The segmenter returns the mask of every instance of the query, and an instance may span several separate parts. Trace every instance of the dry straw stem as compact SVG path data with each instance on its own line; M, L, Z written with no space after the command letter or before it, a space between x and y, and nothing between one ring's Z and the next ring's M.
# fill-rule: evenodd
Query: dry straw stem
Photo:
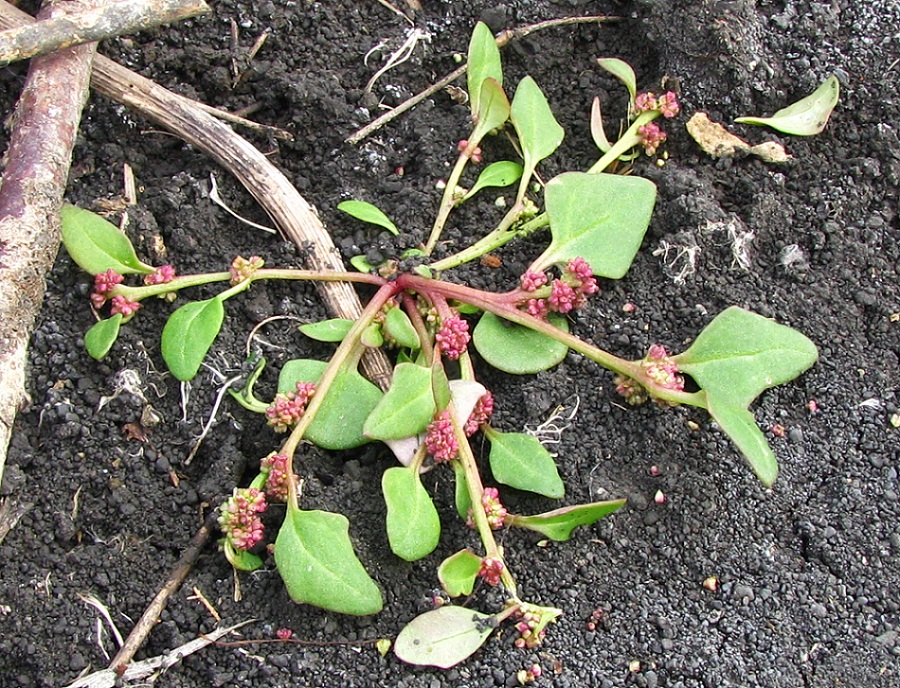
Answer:
M59 212L69 171L72 150L88 88L96 44L87 44L36 58L32 61L25 84L12 119L13 123L0 190L0 482L16 413L27 400L24 386L27 348L36 315L42 304L45 288L44 277L55 259L59 245ZM58 2L46 5L40 16L57 15L72 3Z
M0 66L16 61L76 45L97 41L111 37L135 32L210 12L209 6L202 0L120 0L109 4L100 3L96 6L75 2L67 2L65 14L56 14L33 23L6 30L0 33Z

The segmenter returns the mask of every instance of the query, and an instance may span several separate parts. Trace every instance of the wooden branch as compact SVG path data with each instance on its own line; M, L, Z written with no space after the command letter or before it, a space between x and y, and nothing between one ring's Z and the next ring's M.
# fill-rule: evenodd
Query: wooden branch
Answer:
M209 6L202 0L120 0L96 7L80 6L75 3L66 3L66 12L54 14L47 18L0 33L0 66L16 61L68 47L130 33L210 12Z
M45 288L44 277L55 259L59 245L59 212L67 180L76 133L86 98L96 44L87 44L36 58L32 63L13 117L14 125L6 155L7 162L0 184L0 481L3 474L7 448L17 411L26 400L24 383L27 348L36 315L42 305ZM41 12L42 16L63 11L64 2L51 3Z

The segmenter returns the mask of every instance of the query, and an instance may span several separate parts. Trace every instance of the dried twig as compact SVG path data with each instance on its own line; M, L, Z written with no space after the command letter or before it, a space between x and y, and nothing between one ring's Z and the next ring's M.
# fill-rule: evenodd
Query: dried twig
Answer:
M464 64L437 82L366 125L345 139L345 143L356 144L386 124L424 100L446 87L466 72L467 65ZM609 16L588 16L584 17L570 17L545 21L511 30L506 30L497 35L496 40L497 45L502 48L513 40L519 40L537 31L554 27L588 23L607 23L619 21L621 17Z
M216 511L209 514L201 527L191 540L166 582L148 606L111 662L109 668L115 670L128 665L155 625L170 596L178 590L209 538L216 521Z
M87 93L92 59L97 45L87 44L36 58L31 63L28 76L14 115L14 126L6 156L7 163L0 188L0 360L0 480L3 474L7 448L16 413L26 400L24 388L27 345L45 290L44 276L55 258L59 244L58 216L68 175L74 141ZM42 17L63 11L52 2L42 10Z
M131 33L210 12L209 6L202 0L116 0L118 1L93 7L78 7L67 9L66 13L42 19L34 23L0 32L0 65L84 43L94 42L115 36Z

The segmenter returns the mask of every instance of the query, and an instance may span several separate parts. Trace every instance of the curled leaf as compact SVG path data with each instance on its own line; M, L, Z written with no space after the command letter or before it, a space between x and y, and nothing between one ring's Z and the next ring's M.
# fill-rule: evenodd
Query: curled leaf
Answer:
M444 560L440 565L438 571L438 577L444 590L452 597L471 594L478 574L481 568L482 559L470 550L466 549L457 552Z
M599 66L620 80L627 88L632 102L634 101L637 90L635 73L630 65L622 60L617 58L598 58L597 62Z
M611 149L612 145L607 139L603 125L602 118L601 106L599 97L595 97L592 104L590 123L590 129L593 141L604 154Z
M815 91L810 95L785 108L778 111L770 117L742 117L735 119L735 123L741 123L767 126L783 133L802 136L808 136L815 135L823 131L833 110L838 102L840 87L838 79L832 75Z
M513 515L507 517L509 525L527 528L539 532L552 540L563 541L570 539L572 532L576 527L592 524L615 511L625 504L625 499L592 503L565 507L538 515L528 516Z

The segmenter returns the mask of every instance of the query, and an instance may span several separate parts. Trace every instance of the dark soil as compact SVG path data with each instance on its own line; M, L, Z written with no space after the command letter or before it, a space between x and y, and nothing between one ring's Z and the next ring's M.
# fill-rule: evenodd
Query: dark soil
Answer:
M607 373L573 355L549 372L521 380L485 369L484 378L498 396L498 425L507 430L542 421L556 405L578 394L580 411L558 448L568 504L627 495L628 507L564 543L538 548L536 537L511 531L503 540L525 597L566 611L537 652L515 650L511 632L498 633L470 660L450 671L414 668L378 654L370 641L391 636L431 602L440 560L475 539L452 514L452 483L444 473L428 476L446 523L439 550L416 565L400 562L387 547L378 479L392 461L380 445L338 456L310 449L303 454L304 504L347 514L357 551L384 591L387 607L377 618L349 618L291 604L273 568L240 577L241 601L235 603L232 570L211 542L138 656L155 656L217 626L194 592L200 591L228 623L255 618L244 635L271 640L282 626L316 645L268 644L206 648L160 677L163 686L516 686L515 672L539 661L545 686L894 687L900 680L900 432L889 420L900 411L900 221L897 214L900 154L897 130L900 14L894 0L678 2L428 2L414 22L432 37L366 94L362 90L384 55L362 60L378 42L396 47L409 26L377 2L217 1L206 18L104 44L101 51L176 91L227 109L255 106L254 119L292 130L292 144L248 133L318 209L340 246L389 253L422 239L440 195L435 188L466 131L467 111L442 92L355 147L342 142L354 130L452 70L479 17L498 30L560 16L617 13L622 22L548 30L504 50L510 85L530 73L544 89L567 133L561 150L541 167L545 179L565 169L585 169L598 157L587 132L591 100L599 94L610 117L624 106L623 89L595 65L595 57L617 56L632 63L644 88L676 87L687 113L669 124L668 163L661 168L645 157L634 168L660 186L657 211L640 256L626 278L610 283L573 325L575 333L632 359L656 341L679 351L722 309L735 304L793 326L817 342L821 360L797 381L765 393L754 408L773 444L783 470L772 491L763 488L722 433L696 410L622 409ZM227 327L185 402L157 353L161 327L171 305L148 303L102 364L84 353L82 335L91 324L88 278L61 252L31 346L30 407L17 419L2 494L28 510L0 546L0 686L61 686L87 668L104 667L115 648L97 612L78 597L89 592L104 602L124 634L154 596L204 517L277 441L256 416L226 401L194 460L185 461L210 412L221 378L239 372L249 329L271 314L315 320L326 315L311 288L264 284L230 305ZM87 107L68 199L86 207L122 194L122 164L132 165L142 191L128 230L145 258L161 263L160 244L181 273L223 268L236 254L265 256L270 265L302 265L295 249L237 222L207 199L210 173L233 208L256 221L267 222L248 194L201 154L114 103L94 95ZM841 101L824 134L804 139L742 126L735 131L753 141L782 140L794 160L776 167L753 159L715 160L701 153L682 125L698 109L719 121L773 112L809 93L833 72L842 84ZM269 393L282 362L328 351L299 337L291 320L278 320L262 330L270 365L260 391ZM454 278L507 290L538 246L507 246L499 269L472 265ZM349 197L378 203L405 231L398 244L340 215L334 206ZM487 195L453 220L446 252L497 222ZM25 67L6 67L0 81L5 112L11 112ZM695 271L679 282L678 246L699 245ZM142 442L127 433L151 407L162 418ZM553 509L551 502L518 494L506 498L517 512ZM267 42L248 67L242 59L260 33L272 29ZM747 266L733 256L734 236L750 239ZM488 161L508 155L504 142L485 145ZM586 625L597 608L604 610L596 631ZM239 30L236 52L229 39L231 20ZM233 87L232 59L245 76ZM701 585L711 575L720 581L716 592ZM482 609L497 602L479 594Z

